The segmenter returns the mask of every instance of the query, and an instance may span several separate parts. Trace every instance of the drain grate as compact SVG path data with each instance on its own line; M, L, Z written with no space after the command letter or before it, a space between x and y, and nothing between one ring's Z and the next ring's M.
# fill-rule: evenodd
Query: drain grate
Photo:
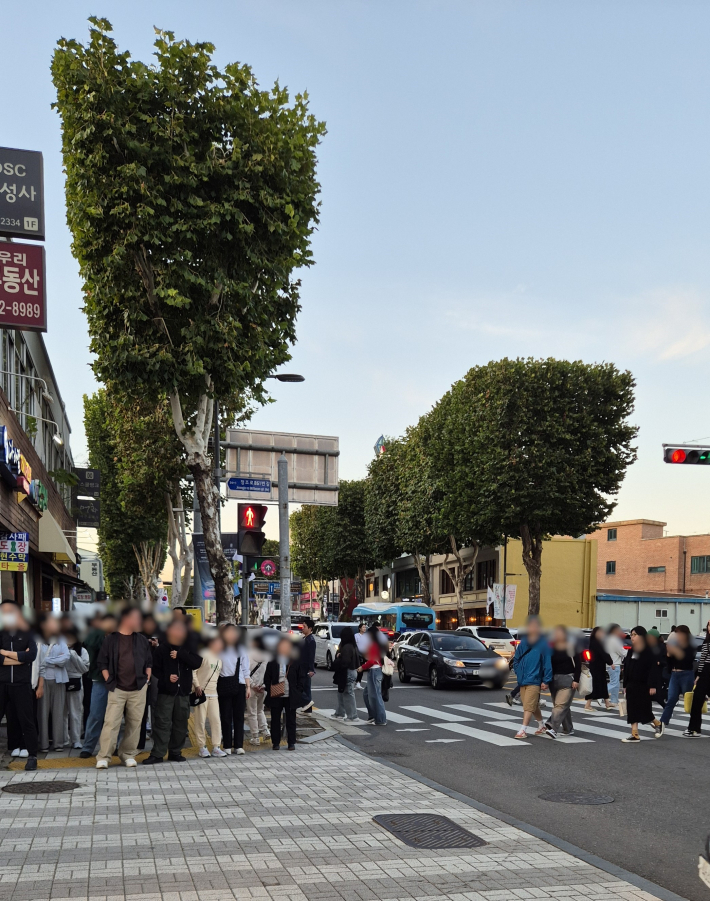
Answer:
M540 795L539 798L546 801L582 805L600 805L614 803L614 797L583 791L563 791L561 792L554 792Z
M458 848L475 848L484 846L488 843L446 817L433 814L387 814L374 816L374 821L389 831L407 845L414 848L431 849Z
M34 781L10 783L6 785L2 786L2 791L14 794L48 794L69 791L81 787L81 783L67 781L54 780L50 781Z

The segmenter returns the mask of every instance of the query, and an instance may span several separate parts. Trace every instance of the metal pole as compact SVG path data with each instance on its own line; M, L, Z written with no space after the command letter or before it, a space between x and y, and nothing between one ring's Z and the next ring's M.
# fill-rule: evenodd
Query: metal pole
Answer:
M288 461L283 451L277 462L278 476L279 541L280 575L281 632L290 632L291 624L291 603L290 590L291 586L290 571L289 524L288 477Z
M243 557L242 572L241 603L241 624L246 627L249 623L249 586L250 564L250 559L247 555Z

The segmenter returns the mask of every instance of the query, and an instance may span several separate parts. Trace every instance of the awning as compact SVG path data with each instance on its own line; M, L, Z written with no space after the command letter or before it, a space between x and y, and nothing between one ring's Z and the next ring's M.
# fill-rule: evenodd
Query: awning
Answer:
M51 554L53 561L75 563L76 556L58 523L49 512L45 511L39 521L39 552Z

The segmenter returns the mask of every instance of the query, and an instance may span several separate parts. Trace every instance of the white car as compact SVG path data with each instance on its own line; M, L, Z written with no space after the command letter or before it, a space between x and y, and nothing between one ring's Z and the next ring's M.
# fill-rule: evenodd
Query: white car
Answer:
M343 629L348 625L356 634L359 623L351 623L335 622L333 623L317 623L314 629L314 635L316 647L315 652L315 664L325 666L328 670L332 669L334 659L340 644L340 637Z
M420 629L416 631L406 632L401 634L391 646L391 653L392 657L395 662L399 659L399 655L402 647L408 643L415 635L419 634Z
M507 659L513 658L518 641L507 628L494 626L465 626L457 629L456 631L467 634L479 639L485 646L499 654Z

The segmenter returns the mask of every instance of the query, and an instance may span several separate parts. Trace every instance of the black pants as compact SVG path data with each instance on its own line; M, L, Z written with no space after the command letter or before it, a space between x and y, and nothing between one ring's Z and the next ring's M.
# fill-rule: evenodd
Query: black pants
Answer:
M217 684L218 701L220 713L220 718L223 736L223 746L226 750L230 748L239 749L243 747L244 733L244 717L246 706L246 688L244 684L239 684L237 675L230 677L219 677Z
M709 692L710 694L710 670L704 669L700 674L694 690L690 716L689 727L689 731L701 732L702 716L702 707Z
M13 715L23 739L21 746L27 749L29 756L36 757L38 749L38 736L34 713L33 697L34 693L30 684L5 684L0 684L0 721L4 714L8 714L8 722Z
M150 708L153 716L156 707L158 696L158 687L157 678L151 676L146 695L146 704L142 720L138 746L138 750L145 750L147 730L147 719Z
M83 717L82 728L85 730L88 717L89 716L91 700L91 692L93 683L91 678L88 673L82 674L82 683L84 691L83 698Z
M270 726L272 745L276 747L280 746L282 711L284 712L287 736L287 741L289 746L295 745L296 741L296 709L291 707L291 698L270 698L271 720Z

